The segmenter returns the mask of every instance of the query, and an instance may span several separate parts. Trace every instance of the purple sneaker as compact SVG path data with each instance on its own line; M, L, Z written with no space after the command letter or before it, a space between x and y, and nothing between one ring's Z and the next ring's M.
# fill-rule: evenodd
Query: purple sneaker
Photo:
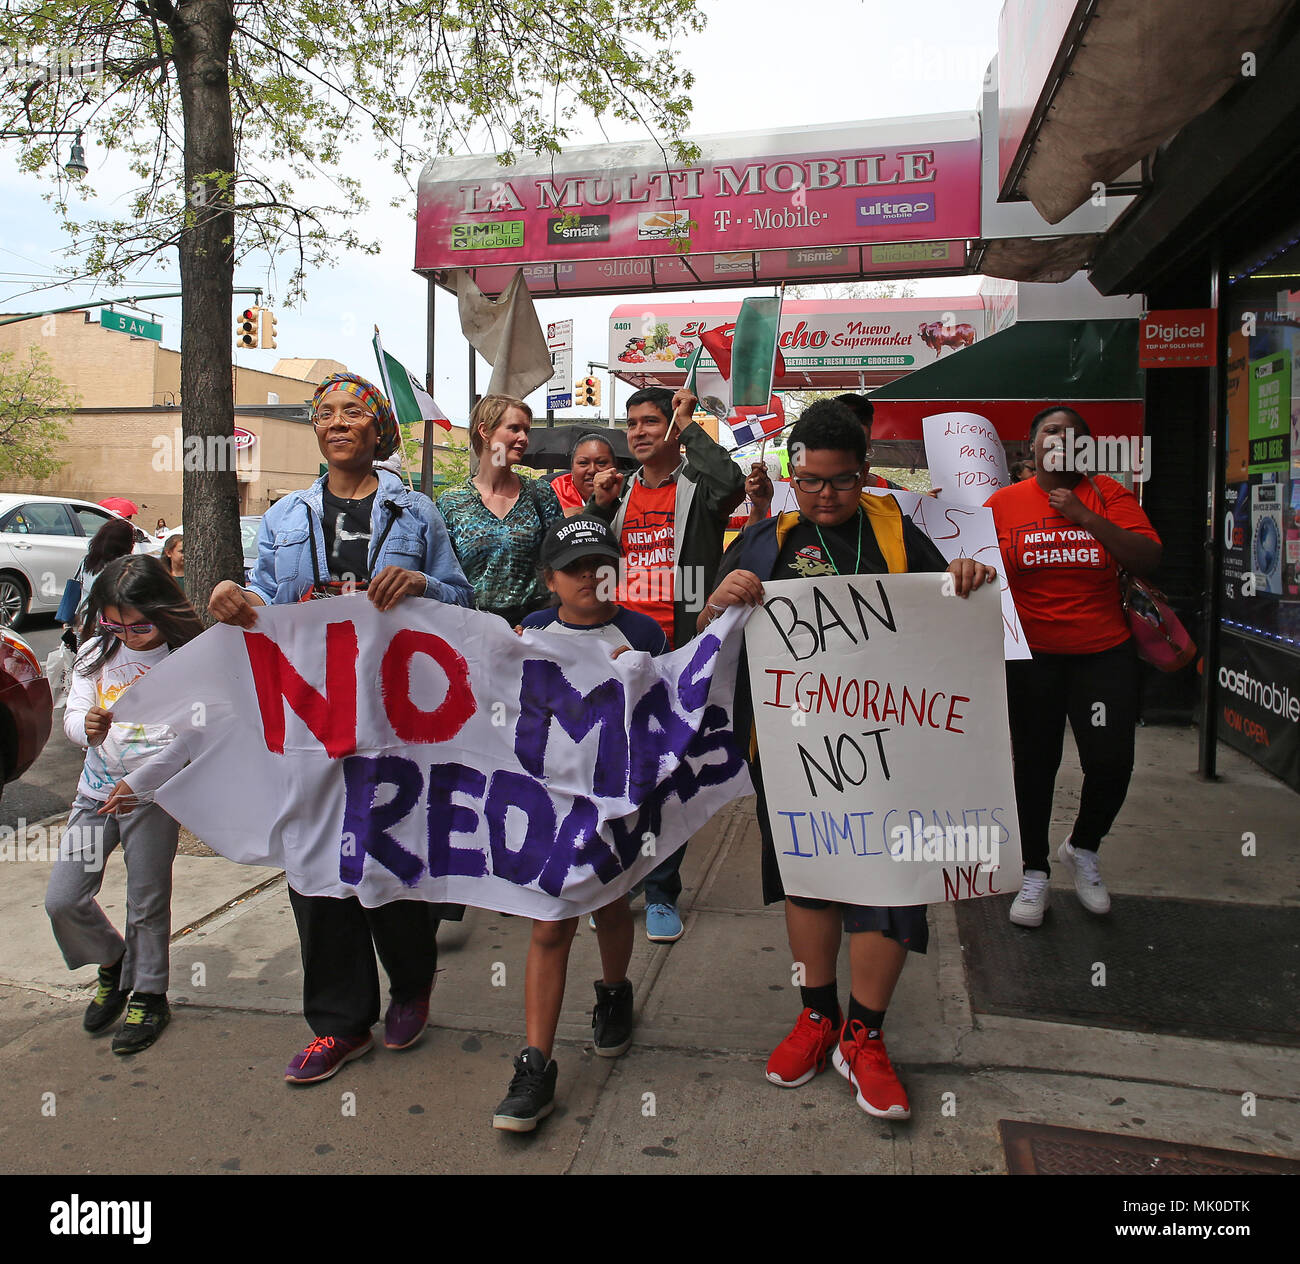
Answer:
M406 1002L391 1001L385 1016L384 1044L388 1049L398 1050L409 1048L421 1038L427 1026L432 983L423 996Z
M372 1049L374 1041L368 1032L363 1038L353 1038L328 1036L315 1039L286 1067L285 1078L287 1082L295 1084L314 1083L331 1077L347 1062L362 1056Z

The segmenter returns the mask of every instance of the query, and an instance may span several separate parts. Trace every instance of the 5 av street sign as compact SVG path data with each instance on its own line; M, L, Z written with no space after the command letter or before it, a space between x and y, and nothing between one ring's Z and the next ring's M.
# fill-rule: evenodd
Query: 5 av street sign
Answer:
M113 331L126 333L135 337L145 338L160 342L162 337L162 324L150 322L125 314L101 310L100 315L100 322L103 327Z

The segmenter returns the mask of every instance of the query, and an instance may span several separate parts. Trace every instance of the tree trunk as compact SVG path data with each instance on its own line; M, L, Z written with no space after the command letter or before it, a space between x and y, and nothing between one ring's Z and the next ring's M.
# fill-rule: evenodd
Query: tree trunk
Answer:
M228 71L234 25L233 0L178 0L168 14L184 121L185 187L192 220L178 244L182 298L181 331L181 397L184 451L176 457L182 461L183 522L186 529L186 588L191 601L206 621L208 597L214 585L224 578L244 582L234 447L234 395L232 375L235 155Z

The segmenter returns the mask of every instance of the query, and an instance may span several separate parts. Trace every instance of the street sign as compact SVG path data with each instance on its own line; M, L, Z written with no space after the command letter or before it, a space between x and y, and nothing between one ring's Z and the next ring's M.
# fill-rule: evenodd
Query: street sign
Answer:
M126 314L101 310L100 315L100 323L104 328L117 332L122 332L135 337L145 338L160 342L162 338L162 323L152 323Z
M547 338L553 370L553 375L548 384L547 405L548 410L573 408L572 375L573 353L573 320L564 320L547 324Z

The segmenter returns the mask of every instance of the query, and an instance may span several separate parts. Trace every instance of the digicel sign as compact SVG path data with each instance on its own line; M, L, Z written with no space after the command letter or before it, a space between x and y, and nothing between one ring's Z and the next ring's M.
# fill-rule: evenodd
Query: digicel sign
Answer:
M1217 330L1216 309L1209 308L1150 311L1141 318L1139 330L1139 367L1144 368L1185 367L1206 367L1215 364Z

